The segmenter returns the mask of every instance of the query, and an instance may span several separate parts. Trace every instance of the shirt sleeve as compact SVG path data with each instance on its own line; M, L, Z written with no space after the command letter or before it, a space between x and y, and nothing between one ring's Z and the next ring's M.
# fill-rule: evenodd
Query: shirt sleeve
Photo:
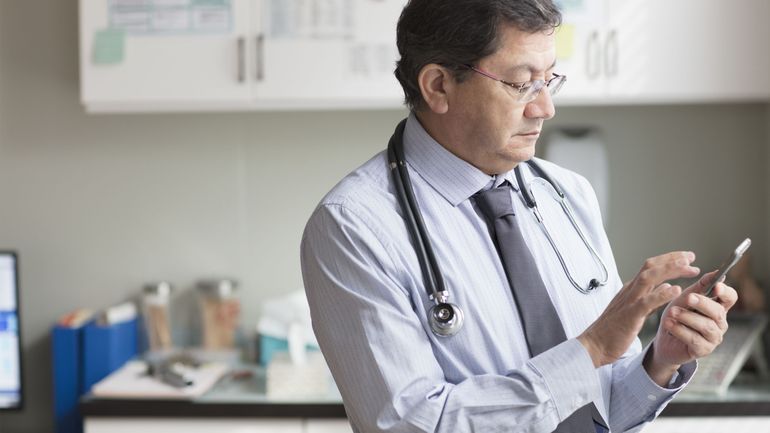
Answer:
M661 387L652 380L643 365L643 360L652 343L650 343L644 350L632 357L624 358L618 361L612 366L613 374L610 408L610 425L612 432L638 432L648 423L654 420L672 399L682 390L692 377L697 367L696 361L682 365L676 373L669 386L665 388Z
M348 416L357 430L369 432L543 432L550 432L577 409L593 401L601 401L601 385L597 372L585 348L575 339L565 341L506 374L470 376L459 383L448 383L433 353L427 325L416 313L404 281L408 281L388 247L385 236L349 209L337 204L319 206L311 218L303 236L301 251L303 278L310 305L314 331L343 398Z
M649 344L643 351L640 343L637 339L622 358L612 364L612 378L609 403L609 426L612 432L637 432L659 415L670 401L680 392L693 376L697 365L695 361L681 366L668 388L659 387L649 376L643 365L643 360L649 349ZM592 222L591 231L599 240L599 244L606 245L609 268L617 281L621 281L611 253L609 242L603 229L602 217L596 195L590 183L583 177L578 175L576 187L586 206L587 220Z

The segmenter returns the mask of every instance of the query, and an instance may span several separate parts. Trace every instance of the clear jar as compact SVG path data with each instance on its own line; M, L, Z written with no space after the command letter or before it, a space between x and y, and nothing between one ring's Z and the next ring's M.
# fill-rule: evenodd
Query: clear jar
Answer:
M143 292L143 297L142 301L145 330L147 336L148 348L151 352L165 351L171 349L173 345L171 334L170 309L170 303L172 291L172 287L170 283L162 281L145 285Z
M197 285L199 296L199 302L201 314L202 338L202 345L205 350L223 350L235 348L236 331L239 325L240 313L240 302L236 295L237 281L230 279L220 279L216 280L207 280L199 281Z

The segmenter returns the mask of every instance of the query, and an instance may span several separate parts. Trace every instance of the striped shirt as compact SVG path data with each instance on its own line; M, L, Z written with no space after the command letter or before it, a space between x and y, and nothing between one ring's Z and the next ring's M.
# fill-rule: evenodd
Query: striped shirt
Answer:
M307 224L301 244L302 271L316 336L343 398L347 413L355 432L550 432L576 409L594 401L613 432L636 431L658 414L694 372L695 362L682 367L675 388L661 388L650 379L641 364L645 351L637 339L620 361L595 369L588 353L576 338L598 317L622 285L603 226L595 193L585 178L546 161L538 162L565 190L577 220L609 270L609 283L587 295L575 290L536 219L523 201L513 171L492 177L453 155L428 135L413 113L408 119L403 138L411 182L451 298L465 313L464 329L452 337L438 337L431 332L426 314L433 305L426 292L419 263L397 199L384 151L347 176L324 197ZM471 195L506 181L511 182L514 207L522 231L569 339L533 358L529 356L524 333L505 272L483 218L477 213ZM601 270L545 184L531 181L535 175L523 164L524 182L529 181L551 234L573 276L582 284L602 276Z

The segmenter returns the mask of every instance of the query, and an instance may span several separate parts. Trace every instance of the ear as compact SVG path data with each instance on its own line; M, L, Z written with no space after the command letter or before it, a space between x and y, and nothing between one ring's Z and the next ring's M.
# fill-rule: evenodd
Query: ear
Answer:
M446 68L434 63L423 66L418 76L418 82L422 96L426 103L427 108L438 114L442 114L447 112L449 108L449 100L448 96L452 89L454 84L454 80L450 72Z

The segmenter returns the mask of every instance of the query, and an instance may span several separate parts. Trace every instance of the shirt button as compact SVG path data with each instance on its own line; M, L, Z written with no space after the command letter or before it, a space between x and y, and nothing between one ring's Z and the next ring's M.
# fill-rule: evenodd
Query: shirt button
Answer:
M650 394L646 397L651 401L655 401L657 399L655 395Z

